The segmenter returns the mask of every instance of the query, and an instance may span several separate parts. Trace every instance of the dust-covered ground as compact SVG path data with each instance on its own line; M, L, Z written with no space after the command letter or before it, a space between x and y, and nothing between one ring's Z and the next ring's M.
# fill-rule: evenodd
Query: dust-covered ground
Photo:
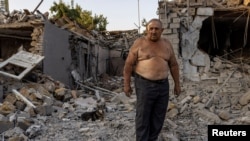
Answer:
M9 96L5 96L0 107L0 118L1 134L2 140L15 141L27 140L34 141L135 141L135 110L136 98L134 93L131 98L126 97L122 91L123 85L123 78L120 76L111 76L105 75L97 84L87 85L83 84L79 84L79 89L75 90L71 90L58 82L45 80L33 83L9 81L3 79L2 83L7 92L9 91ZM208 125L246 125L250 124L250 108L249 72L245 72L237 68L232 67L218 71L211 71L209 77L204 77L200 82L195 82L187 80L183 80L182 85L182 92L180 96L176 97L172 94L172 88L170 91L170 97L168 110L163 128L158 141L208 141L207 135ZM24 104L20 104L18 99L11 103L15 97L11 91L14 87L16 89L31 101L37 107L24 106L24 108L19 108ZM94 88L95 91L89 90ZM31 94L36 95L31 97Z

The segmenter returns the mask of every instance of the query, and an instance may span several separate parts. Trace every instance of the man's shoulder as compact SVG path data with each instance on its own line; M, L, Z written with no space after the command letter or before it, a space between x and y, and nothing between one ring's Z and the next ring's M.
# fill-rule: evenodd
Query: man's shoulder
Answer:
M133 44L133 47L137 48L137 47L142 45L143 42L145 42L145 38L144 37L140 37L136 39Z
M145 37L139 37L134 41L137 42L141 42L145 40Z

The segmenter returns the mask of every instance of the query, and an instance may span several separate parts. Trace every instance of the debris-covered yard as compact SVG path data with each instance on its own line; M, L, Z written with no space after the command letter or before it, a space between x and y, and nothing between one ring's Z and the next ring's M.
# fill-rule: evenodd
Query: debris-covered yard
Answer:
M110 76L104 73L100 78L99 84L86 85L79 82L79 86L83 89L75 90L68 89L64 84L54 80L48 76L36 72L36 82L33 82L28 78L19 81L4 77L1 77L2 95L2 101L0 109L1 117L1 134L3 140L72 140L87 141L100 140L104 141L111 140L133 141L135 139L134 126L135 109L136 97L128 98L122 93L122 83L123 78L120 76ZM249 113L250 92L249 87L250 82L249 75L249 65L243 66L229 62L224 62L217 59L209 73L214 79L205 79L200 82L184 81L182 88L183 92L178 98L171 94L168 110L163 130L161 136L163 140L179 140L206 141L207 137L207 125L214 124L250 124ZM31 103L29 104L16 94L20 93Z
M101 33L80 28L66 17L55 20L49 20L47 13L40 13L36 15L26 10L24 12L14 11L8 15L2 14L0 18L2 22L0 26L0 134L0 140L5 141L107 141L135 141L135 133L134 126L136 97L134 93L130 99L123 94L123 84L122 69L129 47L138 36L137 29L125 31L111 31ZM231 1L226 2L218 0L206 1L187 0L175 4L164 1L159 1L159 16L166 28L163 35L170 39L173 44L180 66L182 94L176 98L172 93L173 85L171 78L170 100L166 117L159 141L207 141L207 125L250 125L250 71L249 44L246 35L245 46L234 44L243 40L236 37L249 32L232 32L234 36L230 40L232 48L226 48L229 38L224 39L224 34L217 38L222 42L215 47L207 46L212 40L206 40L208 29L206 18L210 19L213 12L218 19L227 9L234 10L232 6L242 4L242 1L235 2ZM226 49L230 51L223 54L215 54ZM245 28L245 24L231 29ZM190 7L186 8L187 2L190 2ZM229 24L232 19L223 22ZM210 7L223 8L214 10ZM246 17L242 16L241 23ZM245 0L245 6L249 3ZM189 22L185 21L190 18Z

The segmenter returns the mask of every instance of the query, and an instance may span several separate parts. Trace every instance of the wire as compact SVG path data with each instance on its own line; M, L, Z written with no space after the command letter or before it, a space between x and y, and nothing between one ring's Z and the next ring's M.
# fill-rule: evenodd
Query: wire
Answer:
M246 23L244 37L244 41L243 48L246 46L247 42L248 29L249 21L250 12L248 9L248 14Z
M213 20L211 22L213 23L211 24L212 26L211 29L212 27L212 31L213 43L214 47L218 49L218 43L217 38L215 25L214 21L214 17L213 15L211 20Z

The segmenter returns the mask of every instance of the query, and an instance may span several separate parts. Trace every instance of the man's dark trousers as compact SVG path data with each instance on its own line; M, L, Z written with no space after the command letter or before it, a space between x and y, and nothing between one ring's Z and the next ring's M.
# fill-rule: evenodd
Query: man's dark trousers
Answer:
M156 141L161 130L163 126L166 113L168 104L169 96L169 84L168 79L161 80L157 81L154 81L148 80L144 78L137 74L135 74L135 87L137 99L136 108L136 118L135 122L136 126L136 141Z

